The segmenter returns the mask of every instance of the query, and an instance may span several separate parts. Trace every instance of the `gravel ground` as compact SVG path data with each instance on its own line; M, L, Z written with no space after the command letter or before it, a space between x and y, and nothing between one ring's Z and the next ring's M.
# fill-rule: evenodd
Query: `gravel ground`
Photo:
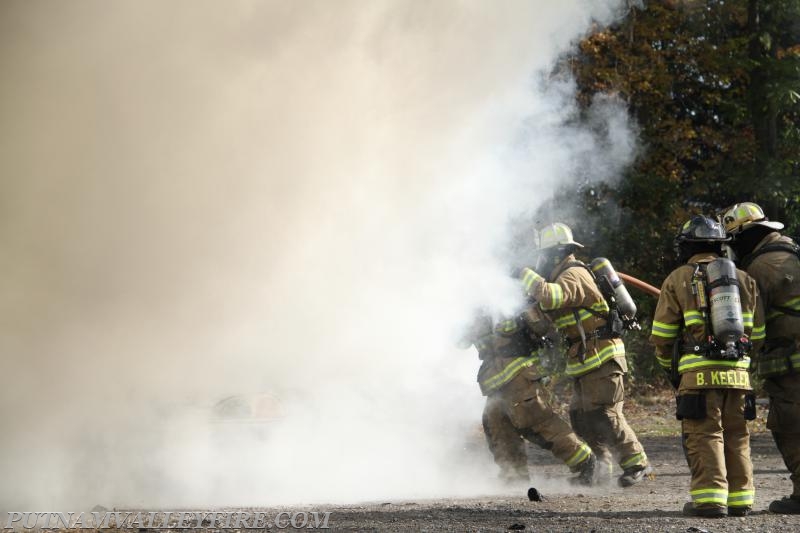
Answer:
M682 517L681 510L688 497L690 475L682 452L671 392L661 391L648 396L641 396L626 405L626 417L636 430L655 469L655 477L623 490L614 484L589 488L574 488L566 481L569 475L563 465L557 463L550 453L533 447L529 448L532 485L544 495L543 501L533 502L527 499L527 486L509 488L498 493L466 498L429 499L366 502L344 505L291 506L292 511L329 512L328 525L332 531L365 531L388 532L424 531L480 531L593 532L780 532L785 533L800 531L800 516L773 515L766 510L770 502L788 494L792 488L788 473L770 435L765 429L766 401L759 401L759 418L751 424L751 452L755 468L756 502L752 515L743 518L703 519ZM467 455L486 458L487 451L479 425L465 444ZM273 518L288 508L241 509L249 512L260 511ZM293 528L279 529L272 522L267 529L287 531ZM218 531L207 527L206 532ZM222 530L231 533L238 530Z
M770 501L788 494L791 485L786 470L769 434L759 433L754 435L751 444L756 474L756 503L753 514L745 518L699 519L682 517L680 510L688 497L689 475L678 437L646 437L641 440L656 470L656 477L624 490L612 485L582 490L578 493L566 483L563 467L548 460L546 455L532 454L548 464L538 464L532 469L533 485L540 489L545 498L542 502L529 502L524 487L504 493L475 498L365 503L357 505L317 507L313 510L331 511L329 526L335 531L512 531L517 530L559 532L653 532L661 531L690 532L787 532L800 530L800 516L784 516L772 514L765 510Z

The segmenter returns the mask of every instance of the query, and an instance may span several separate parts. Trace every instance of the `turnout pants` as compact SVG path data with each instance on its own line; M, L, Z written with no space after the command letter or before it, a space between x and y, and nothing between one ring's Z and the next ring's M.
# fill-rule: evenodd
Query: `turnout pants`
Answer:
M647 457L635 433L628 424L623 413L624 387L622 370L616 362L610 361L596 370L574 380L574 393L570 407L570 418L575 432L588 443L600 461L606 463L611 468L613 455L617 457L619 465L624 470L634 467L647 465Z
M752 507L754 500L753 470L750 455L749 432L744 415L745 390L733 389L682 390L681 397L691 397L697 401L683 403L695 406L683 413L682 427L684 447L691 473L690 494L695 508ZM698 398L703 395L704 400Z
M531 442L551 451L553 455L569 466L572 471L577 471L582 463L588 459L591 454L591 449L577 437L568 423L555 412L538 380L531 379L523 374L517 376L491 397L492 401L496 395L503 412L520 435Z
M507 482L525 482L529 481L525 443L520 433L514 426L509 417L504 410L503 403L498 395L494 395L487 398L483 413L482 422L487 444L496 464L500 469L500 478Z
M771 430L776 444L791 475L790 477L793 484L793 491L791 495L796 499L800 499L800 374L791 374L765 380L764 387L770 398L770 409L767 422L767 428Z

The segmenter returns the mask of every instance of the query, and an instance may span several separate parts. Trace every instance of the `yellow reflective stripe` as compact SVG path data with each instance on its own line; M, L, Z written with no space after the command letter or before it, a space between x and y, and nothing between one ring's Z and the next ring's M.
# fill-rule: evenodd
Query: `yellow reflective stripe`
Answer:
M723 505L727 505L727 497L728 495L726 490L717 488L710 489L702 489L690 491L690 494L694 503L717 503Z
M656 357L657 361L662 368L669 369L671 368L672 362L671 357L662 357L658 356Z
M607 346L592 356L587 354L583 363L579 362L571 362L567 364L566 373L569 377L574 377L582 375L600 366L606 362L617 356L624 356L624 345L620 342L614 342L614 344Z
M701 325L705 323L703 316L701 312L696 310L690 310L683 313L685 326L687 326L700 324Z
M597 272L607 266L611 267L609 260L605 259L601 261L600 261L592 267L591 268L592 272Z
M783 315L785 314L779 311L772 311L766 315L766 321L770 321L773 319Z
M544 281L542 277L532 270L527 268L523 269L523 274L522 283L525 290L529 293L533 285L539 282Z
M734 492L728 494L727 503L728 507L749 507L753 505L755 492L754 490L747 490L745 491Z
M604 313L608 312L609 311L609 307L607 303L603 300L596 303L590 306L590 310L591 309L597 312Z
M633 466L642 465L646 464L646 456L644 452L632 454L628 459L620 462L621 468L626 469Z
M509 320L504 320L500 322L497 326L500 332L505 333L509 333L514 332L517 328L517 324L516 320L512 319L507 319Z
M762 357L757 360L757 374L762 377L769 377L790 372L789 363L791 363L793 371L800 371L800 353L795 353L790 356L789 361L783 356L766 358Z
M750 339L753 340L762 340L766 338L766 326L760 326L752 328Z
M570 313L559 318L554 321L554 326L558 329L562 329L569 326L578 324L577 323L573 315Z
M519 357L510 362L501 372L483 381L481 384L486 391L492 391L498 389L507 383L517 375L523 369L538 364L540 360L538 354L525 357Z
M560 285L553 283L548 283L547 286L549 290L549 298L539 303L543 310L551 310L559 308L563 305L564 299L563 290Z
M689 354L681 357L678 366L678 372L681 373L697 369L712 367L720 367L738 369L748 369L750 365L750 358L746 356L740 359L734 360L729 360L711 359L698 354Z
M744 313L742 314L743 320L743 325L746 329L746 327L750 327L752 328L754 322L753 313Z
M779 303L773 304L782 307L786 307L792 309L796 311L800 311L800 297L795 297L783 303ZM786 315L782 311L772 308L767 315L767 321L771 320L779 316Z
M554 321L554 324L557 329L563 329L570 326L577 325L573 312L561 317ZM582 323L583 322L594 316L588 311L584 309L578 310L578 315Z
M680 324L670 324L657 321L653 321L651 333L652 335L664 338L676 338L679 334Z
M573 467L585 461L590 455L592 453L591 450L587 445L582 443L577 451L568 459L565 462L568 466Z
M778 304L784 307L788 307L796 310L800 310L800 297L796 297L789 300L782 304Z

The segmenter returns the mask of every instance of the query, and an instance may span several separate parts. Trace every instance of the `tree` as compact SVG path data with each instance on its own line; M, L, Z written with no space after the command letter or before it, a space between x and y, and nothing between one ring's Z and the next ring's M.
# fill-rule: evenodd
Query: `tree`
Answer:
M627 103L631 116L639 128L642 152L618 183L585 184L578 190L560 191L556 199L565 205L578 197L579 212L590 215L575 222L594 237L593 247L619 258L631 272L653 280L663 279L672 267L671 240L678 226L694 213L712 214L737 201L752 200L762 204L770 217L782 219L796 229L800 223L800 149L800 3L795 0L741 0L671 1L659 0L633 7L617 25L599 30L580 42L578 52L565 60L562 67L570 68L578 82L580 106L587 110L597 94L615 94Z
M565 58L559 68L570 70L577 80L579 106L587 111L598 94L613 94L625 101L639 130L641 154L616 182L585 182L577 188L560 190L554 199L555 209L581 213L569 220L587 242L589 255L610 257L619 269L658 284L675 265L672 241L678 227L694 213L713 214L738 201L752 200L762 205L770 218L782 220L793 234L800 230L800 21L800 3L796 0L651 0L630 8L626 16L614 26L599 29L580 42L577 53ZM638 298L643 316L651 316L653 300Z

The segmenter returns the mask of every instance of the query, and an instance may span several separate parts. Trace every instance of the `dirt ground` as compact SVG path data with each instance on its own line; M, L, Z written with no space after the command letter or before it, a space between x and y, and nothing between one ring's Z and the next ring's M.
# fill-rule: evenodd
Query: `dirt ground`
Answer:
M331 511L330 525L333 530L397 532L412 531L509 531L517 530L559 532L654 532L662 531L700 532L761 532L800 531L800 516L783 516L771 514L765 510L771 500L787 494L790 489L788 475L769 434L760 433L753 436L752 451L756 474L757 500L754 513L746 518L705 519L684 518L679 511L688 497L689 475L677 437L644 437L642 441L656 470L656 478L624 490L613 485L582 490L577 496L564 480L565 474L562 466L555 464L534 465L532 487L539 482L550 487L541 503L528 501L524 488L506 493L469 499L366 503L358 505L327 507L319 510Z
M680 444L679 425L673 414L673 399L670 391L652 391L637 395L625 408L630 425L636 430L655 469L655 477L623 490L614 483L603 486L577 489L568 483L569 474L563 465L557 463L549 452L533 447L529 449L531 484L544 495L543 502L528 501L526 485L470 498L428 499L366 502L344 505L316 505L307 508L293 507L295 511L330 512L328 523L331 531L422 532L478 531L495 532L516 531L597 533L604 532L800 532L800 516L771 515L766 509L771 501L786 495L792 490L788 473L770 435L765 429L766 401L759 401L759 417L751 425L751 453L755 468L756 500L753 514L742 518L704 519L682 517L681 509L688 496L690 477ZM488 454L478 425L465 444L465 453ZM272 517L286 508L259 508L246 511L261 511ZM272 523L269 530L278 531Z
M626 409L630 423L637 431L656 472L655 478L626 489L611 485L580 490L579 495L566 481L567 475L562 465L557 464L549 453L533 448L529 449L532 485L542 487L544 502L528 501L525 486L502 493L467 499L454 499L374 502L355 505L316 507L315 511L331 511L329 526L335 531L369 531L392 532L419 531L475 531L618 532L781 532L800 531L800 516L771 515L766 509L770 501L789 494L791 487L788 474L770 435L764 428L766 405L761 401L759 419L753 422L751 446L756 478L756 502L753 514L744 518L702 519L682 517L681 508L688 499L689 473L680 444L679 424L672 415L672 401L670 394L658 394L651 397L642 397Z

